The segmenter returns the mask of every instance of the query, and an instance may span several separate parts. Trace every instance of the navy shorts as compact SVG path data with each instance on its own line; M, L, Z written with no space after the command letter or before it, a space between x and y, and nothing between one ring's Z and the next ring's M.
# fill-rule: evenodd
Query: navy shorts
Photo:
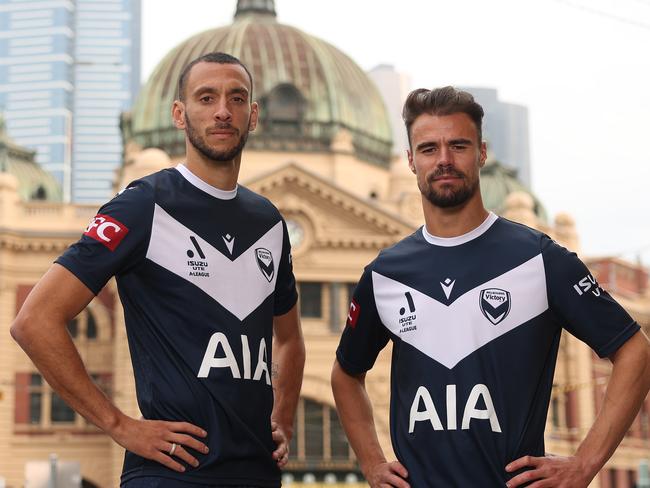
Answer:
M121 488L219 488L222 486L225 488L261 488L250 485L210 485L187 482L173 479L157 477L148 477L140 477L133 479L121 484Z

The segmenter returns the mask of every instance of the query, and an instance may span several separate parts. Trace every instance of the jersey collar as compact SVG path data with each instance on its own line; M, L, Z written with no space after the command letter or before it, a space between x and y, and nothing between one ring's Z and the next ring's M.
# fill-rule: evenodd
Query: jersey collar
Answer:
M432 235L426 230L426 226L422 226L422 234L425 240L431 244L434 245L446 247L451 247L460 245L470 241L480 236L487 231L498 218L493 212L489 212L487 217L479 226L464 234L459 236L448 238L440 237Z
M217 188L207 183L194 174L183 164L179 163L176 168L189 183L206 193L216 198L223 200L230 200L235 198L237 194L238 186L237 184L234 189L228 191Z

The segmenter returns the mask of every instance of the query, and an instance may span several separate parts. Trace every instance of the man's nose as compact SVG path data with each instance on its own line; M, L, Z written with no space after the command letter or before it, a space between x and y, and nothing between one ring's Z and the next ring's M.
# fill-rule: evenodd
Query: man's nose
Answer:
M217 121L224 122L228 122L232 119L232 115L229 109L225 100L218 102L214 115L214 117Z
M441 164L449 164L453 163L453 154L449 147L448 147L444 145L440 148L438 155L439 155L438 163Z

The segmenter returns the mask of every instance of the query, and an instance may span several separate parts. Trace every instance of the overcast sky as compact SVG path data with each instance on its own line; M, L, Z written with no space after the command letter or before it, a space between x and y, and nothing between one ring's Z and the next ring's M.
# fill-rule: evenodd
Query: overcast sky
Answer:
M641 253L644 264L650 266L650 0L275 0L278 19L334 44L358 63L365 71L385 62L411 77L414 88L447 85L484 86L498 89L501 101L523 104L529 108L533 191L540 197L552 217L559 212L569 212L576 220L584 255L612 254L632 258ZM231 23L237 0L189 0L177 1L143 0L142 47L143 81L169 50L195 33Z

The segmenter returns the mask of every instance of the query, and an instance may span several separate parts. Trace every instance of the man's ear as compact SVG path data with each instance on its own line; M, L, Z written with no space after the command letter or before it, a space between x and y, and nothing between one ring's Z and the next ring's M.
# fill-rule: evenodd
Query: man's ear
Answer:
M413 155L410 149L407 149L406 151L408 163L408 165L411 171L415 174L416 174L416 171L415 166L413 162Z
M185 110L184 103L176 99L173 104L171 113L174 125L178 129L185 130Z
M259 106L257 102L252 102L251 107L251 113L249 121L249 125L248 130L253 132L256 128L259 116Z
M482 142L481 145L480 149L480 153L479 166L482 167L484 166L487 158L487 146L486 142Z

